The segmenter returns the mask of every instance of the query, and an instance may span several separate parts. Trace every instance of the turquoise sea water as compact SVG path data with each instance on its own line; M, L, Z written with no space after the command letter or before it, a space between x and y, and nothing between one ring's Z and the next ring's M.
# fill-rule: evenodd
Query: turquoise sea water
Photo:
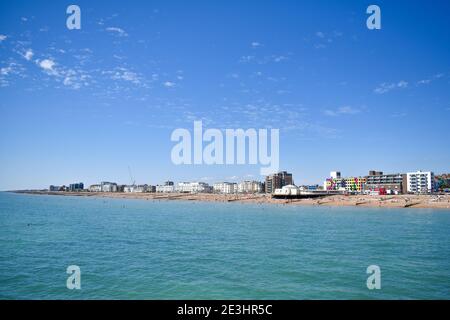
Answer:
M450 299L450 210L339 208L274 206L269 205L149 201L74 197L38 196L0 193L0 299L420 299ZM373 263L381 268L381 290L368 290L366 286L366 268ZM81 270L81 290L68 290L66 268L70 265L78 265Z

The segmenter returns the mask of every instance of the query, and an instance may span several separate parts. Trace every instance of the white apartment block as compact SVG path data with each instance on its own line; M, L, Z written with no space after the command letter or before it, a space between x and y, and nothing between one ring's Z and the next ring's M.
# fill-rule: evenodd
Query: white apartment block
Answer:
M215 183L213 186L213 191L216 193L228 194L232 194L236 193L238 189L237 187L237 183L221 182L223 183Z
M263 185L261 182L255 181L243 181L238 184L238 192L241 193L259 193L263 192Z
M331 171L330 173L330 177L333 179L340 179L341 177L341 172L339 171Z
M101 185L101 191L104 192L116 192L118 191L118 187L116 183L106 182L102 182Z
M434 173L429 171L428 172L424 172L420 171L407 173L407 193L430 193L434 191Z
M177 184L177 188L175 189L179 192L184 193L210 193L212 190L211 185L210 187L207 183L201 182L181 182Z
M127 193L145 193L149 190L147 185L129 185L124 187L124 192Z
M89 191L92 192L102 192L102 186L100 185L92 185L89 187Z
M172 193L176 191L174 185L157 185L156 188L156 192L159 193Z

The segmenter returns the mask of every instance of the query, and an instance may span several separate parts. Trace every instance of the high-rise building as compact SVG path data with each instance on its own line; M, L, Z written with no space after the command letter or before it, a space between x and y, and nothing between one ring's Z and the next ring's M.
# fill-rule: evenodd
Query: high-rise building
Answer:
M434 191L434 173L430 171L426 172L420 171L407 173L407 193L430 193Z
M274 193L275 190L287 185L292 185L293 181L292 174L285 171L284 171L273 174L266 177L265 182L265 192L268 193Z

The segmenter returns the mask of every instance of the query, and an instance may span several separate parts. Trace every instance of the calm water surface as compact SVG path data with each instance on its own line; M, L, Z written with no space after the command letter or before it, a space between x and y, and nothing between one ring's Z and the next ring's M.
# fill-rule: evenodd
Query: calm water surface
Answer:
M170 202L74 197L38 196L0 193L0 299L293 299L450 299L450 210L307 207L295 207L243 204ZM373 264L380 266L382 275L382 289L369 291L366 286L366 268ZM81 269L81 290L68 290L66 268L70 265L78 265Z

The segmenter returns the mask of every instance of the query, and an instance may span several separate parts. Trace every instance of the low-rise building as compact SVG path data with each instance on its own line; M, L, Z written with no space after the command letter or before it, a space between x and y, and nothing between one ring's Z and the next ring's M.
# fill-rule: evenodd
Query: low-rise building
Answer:
M287 185L280 188L279 188L274 191L274 195L277 196L295 196L300 195L301 191L297 186L293 185Z
M366 178L362 177L348 177L344 178L340 177L340 171L339 174L334 174L331 172L332 177L328 178L324 182L324 190L331 191L343 191L357 193L363 193L365 188Z
M441 192L450 192L450 174L442 174L440 175L436 175L435 178L435 190Z
M202 182L181 182L177 184L176 191L182 193L211 193L213 188L206 183Z
M176 189L174 185L157 185L155 189L156 192L159 193L172 193L176 191Z
M257 181L243 181L239 183L237 187L239 193L259 193L263 192L263 185L261 182Z
M76 192L83 191L84 189L84 184L81 182L77 183L74 183L69 185L69 191L72 192Z
M231 194L237 193L238 190L237 183L223 182L219 183L215 183L213 186L213 191L214 193Z
M377 191L382 193L391 194L401 194L407 192L407 179L406 174L397 173L393 174L383 174L383 172L371 170L369 171L369 175L365 177L366 181L365 186L365 191L368 192Z
M429 193L434 192L435 189L434 185L435 181L434 177L434 173L430 171L424 172L420 170L416 172L411 172L407 173L407 193Z
M51 185L49 187L49 191L52 192L56 192L61 191L61 186L57 186Z
M151 190L153 190L153 186L149 186L146 184L142 185L128 185L124 187L124 191L122 192L129 193L144 193L155 192Z
M104 192L118 192L118 187L117 183L107 182L101 182L101 191Z
M99 184L95 184L90 186L89 187L89 191L92 192L102 192L102 186Z

